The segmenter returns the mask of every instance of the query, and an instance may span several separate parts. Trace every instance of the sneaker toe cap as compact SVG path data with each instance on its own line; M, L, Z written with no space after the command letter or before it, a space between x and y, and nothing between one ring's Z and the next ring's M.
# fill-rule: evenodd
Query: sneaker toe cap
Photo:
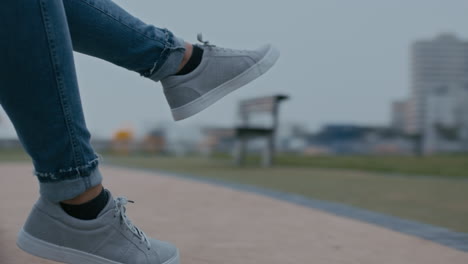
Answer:
M257 60L257 62L263 58L264 58L267 53L273 48L271 44L266 44L256 49L251 53L251 57L253 57L256 62Z
M178 251L177 247L170 243L153 239L151 239L151 243L153 248L155 248L156 252L160 258L161 264L169 263L171 264L174 262L167 262L177 257L178 253Z

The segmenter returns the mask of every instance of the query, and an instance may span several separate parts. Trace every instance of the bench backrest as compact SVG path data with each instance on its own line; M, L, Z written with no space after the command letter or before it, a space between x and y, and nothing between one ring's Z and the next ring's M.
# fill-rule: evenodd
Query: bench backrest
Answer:
M260 114L267 115L271 115L273 122L272 128L275 129L278 124L278 111L280 102L289 99L289 96L285 95L274 95L272 96L268 96L250 99L244 100L239 103L239 116L243 126L250 126L249 122L252 116Z

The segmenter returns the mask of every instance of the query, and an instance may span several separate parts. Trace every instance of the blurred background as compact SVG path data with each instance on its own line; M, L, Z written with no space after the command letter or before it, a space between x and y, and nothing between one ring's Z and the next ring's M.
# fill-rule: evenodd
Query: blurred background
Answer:
M195 42L197 33L201 32L212 44L236 48L254 48L266 42L275 44L283 54L278 63L268 74L205 111L187 120L175 123L172 119L160 85L103 61L76 53L76 60L83 105L94 147L104 158L105 163L156 169L255 185L314 198L343 203L468 233L468 2L460 0L375 1L367 0L345 1L246 1L184 1L116 0L116 2L147 23L168 28L189 42ZM19 161L28 159L22 150L13 127L4 112L0 110L0 161Z

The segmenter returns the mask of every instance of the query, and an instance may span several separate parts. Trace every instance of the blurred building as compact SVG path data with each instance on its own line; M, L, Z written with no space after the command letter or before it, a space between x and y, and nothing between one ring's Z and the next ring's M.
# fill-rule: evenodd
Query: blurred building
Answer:
M157 129L153 129L146 134L142 142L141 143L140 149L146 153L149 154L158 154L163 153L166 149L166 132L164 129L156 128Z
M411 47L411 90L412 94L408 105L409 111L409 121L406 131L412 134L422 135L422 144L424 153L430 153L444 151L468 151L468 145L468 49L468 42L460 40L456 36L449 34L442 34L434 39L417 41Z
M305 150L308 146L307 138L311 134L307 128L306 128L305 124L301 123L290 122L286 121L282 125L278 130L277 135L277 150L281 152L288 153L300 153L305 152ZM315 152L312 149L309 153Z
M310 154L314 153L347 154L407 154L412 153L414 148L413 141L404 135L388 127L377 127L353 125L341 124L326 125L318 133L314 134L309 137L309 144L305 152Z
M401 100L399 101L395 101L392 105L392 109L391 114L392 112L391 121L391 127L396 131L397 131L401 133L410 134L411 130L411 101L409 100Z
M127 128L125 129L121 129L116 131L114 134L112 138L112 149L115 153L128 155L134 148L134 133L132 129Z
M451 89L447 87L440 87L428 95L427 101L426 120L424 130L424 138L423 145L425 153L446 152L461 152L468 151L468 84L466 89Z
M202 153L208 155L212 155L216 153L232 153L235 145L235 133L234 129L230 128L207 127L202 130L204 137L199 144L199 148Z

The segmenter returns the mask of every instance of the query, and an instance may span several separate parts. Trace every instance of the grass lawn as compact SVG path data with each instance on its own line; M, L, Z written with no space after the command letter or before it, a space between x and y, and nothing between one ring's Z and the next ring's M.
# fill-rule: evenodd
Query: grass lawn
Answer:
M279 157L278 161L280 165L286 166L301 167L330 168L337 168L363 170L368 171L412 175L426 175L450 177L461 177L468 178L468 155L445 155L418 157L410 156L327 156L315 157L284 155Z
M468 234L468 156L440 156L419 158L413 157L365 157L361 156L339 157L303 157L281 156L276 167L267 169L261 168L252 162L246 167L239 168L232 165L230 159L223 158L209 159L197 157L176 158L135 156L126 157L104 154L104 162L126 166L170 171L258 186L286 192L295 193L313 198L344 203L371 210L448 228ZM0 150L0 161L30 161L22 151L10 151ZM419 177L415 175L434 175L435 177Z
M371 210L448 228L462 232L468 232L468 179L461 176L451 177L417 177L397 175L392 175L370 171L364 171L345 169L332 169L316 168L308 164L302 164L295 166L288 164L266 169L250 165L241 169L232 165L227 159L208 159L197 157L179 158L157 157L128 157L108 156L104 159L111 163L134 167L156 169L190 174L198 176L225 180L238 183L249 184L281 191L300 194L308 197L344 203ZM427 173L433 175L437 173Z
M0 162L8 162L27 161L31 161L31 159L29 157L23 150L19 149L6 149L8 150L2 149L0 147Z

